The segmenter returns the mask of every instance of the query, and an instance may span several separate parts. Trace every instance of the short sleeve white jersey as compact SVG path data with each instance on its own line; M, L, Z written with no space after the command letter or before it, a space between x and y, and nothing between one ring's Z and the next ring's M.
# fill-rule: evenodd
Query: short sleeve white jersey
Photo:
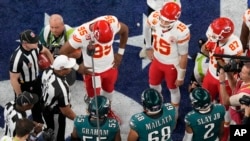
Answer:
M149 16L147 20L148 27L149 26L150 26L153 38L153 42L152 47L154 50L154 57L160 62L164 64L171 64L178 65L179 61L179 55L183 55L188 54L188 46L190 38L190 31L187 25L182 22L178 20L177 20L172 28L173 29L168 30L168 31L160 26L160 22L159 18L160 14L160 11L153 11Z
M113 66L114 56L113 48L112 45L114 41L115 34L120 31L120 24L118 20L115 16L107 15L106 16L102 16L83 24L76 29L73 33L72 38L69 39L69 42L72 47L76 49L81 47L82 51L84 64L87 67L92 67L92 58L87 53L87 47L91 41L94 41L93 45L95 46L95 53L93 56L95 68L95 72L100 73L105 71L109 69ZM94 39L93 34L90 28L92 24L100 20L105 20L109 22L112 30L113 32L113 37L111 41L105 44L101 43Z
M220 46L222 50L224 50L223 54L228 55L235 55L242 56L243 54L243 49L240 39L236 35L232 34L229 38L229 40L224 44L218 46ZM215 57L213 56L214 52L214 51L210 52L209 53L210 60L209 63L209 70L213 77L217 79L218 81L219 79L219 77L217 75L217 61ZM227 64L229 62L230 58L223 58L223 61Z

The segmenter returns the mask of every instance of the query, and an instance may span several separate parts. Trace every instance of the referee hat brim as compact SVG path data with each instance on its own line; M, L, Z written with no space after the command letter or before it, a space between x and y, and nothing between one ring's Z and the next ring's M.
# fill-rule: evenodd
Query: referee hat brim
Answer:
M37 103L39 99L37 95L37 94L30 93L30 92L25 91L19 95L18 96L16 100L16 103L21 106L26 105L30 105L35 104Z

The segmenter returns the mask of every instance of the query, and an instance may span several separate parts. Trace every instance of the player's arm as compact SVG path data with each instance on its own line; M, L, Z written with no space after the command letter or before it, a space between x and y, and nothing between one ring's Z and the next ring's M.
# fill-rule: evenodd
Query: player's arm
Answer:
M250 33L249 29L244 21L243 21L241 29L240 37L241 43L242 43L244 52L248 49L248 44L247 46L249 39L249 31Z
M45 54L49 59L52 64L54 60L54 58L52 54L49 49L43 46L41 51L39 52Z
M126 24L125 24L121 22L119 22L120 26L121 26L119 32L118 33L120 36L120 41L119 50L120 48L125 49L128 38L129 30ZM118 50L118 54L121 54L119 52ZM123 55L122 53L121 55Z
M80 141L82 140L78 137L77 132L75 127L74 127L72 132L71 135L71 141Z
M223 120L220 125L219 135L217 136L219 136L219 140L221 141L223 137L224 131L224 124L225 124L224 120Z
M138 134L135 130L131 129L130 130L128 136L127 141L137 141L138 137L139 138Z
M120 130L116 133L115 138L115 140L113 141L121 141L121 137Z
M10 82L14 90L16 95L18 95L22 93L21 88L19 81L18 81L20 77L20 73L17 73L9 72L10 76Z
M120 42L119 46L118 53L115 54L114 63L113 67L116 68L120 66L123 54L124 54L127 41L128 37L128 33L129 31L127 25L123 24L125 23L119 22L120 26L121 26L119 31L118 32L119 36L120 34Z
M205 43L201 46L201 51L204 55L209 56L209 51L206 46L207 44L207 42Z
M59 51L59 54L61 54L65 55L69 57L73 57L74 59L74 56L72 55L76 50L77 49L73 48L69 42L68 40L64 45L63 44Z
M191 141L193 136L193 132L192 128L188 125L186 123L185 128L185 134L183 138L183 141Z

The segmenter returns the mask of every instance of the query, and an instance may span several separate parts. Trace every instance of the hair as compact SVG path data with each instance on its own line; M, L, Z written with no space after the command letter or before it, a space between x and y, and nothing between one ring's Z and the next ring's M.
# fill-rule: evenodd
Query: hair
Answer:
M59 21L64 24L64 21L62 16L58 14L55 14L51 15L51 16L49 20L49 22L56 21L58 22Z
M21 118L23 119L19 119L16 121L15 132L16 132L16 136L21 137L22 137L30 133L33 129L35 125L34 124L32 121L26 118Z

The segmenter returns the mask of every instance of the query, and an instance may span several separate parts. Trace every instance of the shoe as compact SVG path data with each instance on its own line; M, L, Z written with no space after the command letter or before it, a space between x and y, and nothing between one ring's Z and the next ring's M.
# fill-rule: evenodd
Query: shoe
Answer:
M84 100L87 105L88 105L91 99L87 94L84 96Z
M140 59L141 57L142 59L147 57L146 50L146 49L147 48L143 47L140 52L139 55Z
M122 121L120 117L111 110L110 110L108 114L108 117L111 118L116 119L121 126L122 122Z

